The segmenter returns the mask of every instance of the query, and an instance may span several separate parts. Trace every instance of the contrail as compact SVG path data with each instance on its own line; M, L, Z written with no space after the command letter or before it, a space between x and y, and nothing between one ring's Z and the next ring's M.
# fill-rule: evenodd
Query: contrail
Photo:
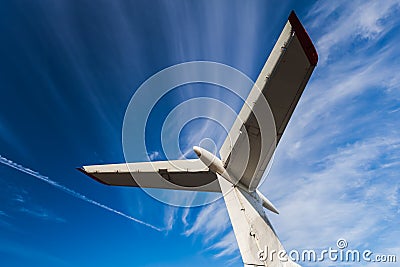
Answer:
M28 168L22 166L12 161L5 158L0 155L0 163L1 163L22 172L32 176L49 184L75 197L92 204L107 210L124 217L133 221L151 228L158 231L162 231L162 229L140 220L123 213L91 199L62 185L59 184L48 177L41 174Z

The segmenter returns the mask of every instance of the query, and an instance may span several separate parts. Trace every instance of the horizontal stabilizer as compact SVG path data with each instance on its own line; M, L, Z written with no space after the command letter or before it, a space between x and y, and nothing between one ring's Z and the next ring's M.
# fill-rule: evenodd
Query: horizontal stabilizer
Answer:
M192 160L180 160L166 161L150 162L128 163L86 166L78 169L95 180L106 185L125 186L181 190L199 191L206 192L220 192L220 188L215 173L211 172L207 166L203 164L199 159Z
M246 100L247 105L243 106L219 152L228 172L235 177L241 177L240 182L252 192L257 188L275 149L275 143L279 142L309 79L318 61L318 56L314 46L307 33L294 12L292 12L272 51ZM268 116L255 117L255 112L265 109L265 98L268 103L272 113L275 127L273 136L265 132L265 121Z

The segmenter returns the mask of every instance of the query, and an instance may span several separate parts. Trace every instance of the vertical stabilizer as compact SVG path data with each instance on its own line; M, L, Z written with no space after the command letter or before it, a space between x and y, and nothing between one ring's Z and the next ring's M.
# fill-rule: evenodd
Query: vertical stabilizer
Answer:
M263 210L262 201L255 191L250 193L242 189L233 185L225 179L218 175L218 178L231 221L242 258L245 266L255 266L284 267L289 266L294 267L299 265L293 262L285 255L285 251Z

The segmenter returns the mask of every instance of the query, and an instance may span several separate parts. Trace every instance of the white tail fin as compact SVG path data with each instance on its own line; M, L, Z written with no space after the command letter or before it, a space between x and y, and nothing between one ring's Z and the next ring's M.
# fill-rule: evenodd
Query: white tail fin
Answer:
M279 213L269 200L256 190L279 141L318 61L318 55L312 42L296 15L292 11L285 26L246 101L241 110L220 150L221 160L210 152L198 147L193 147L200 160L179 160L164 162L151 162L87 166L79 169L99 182L110 185L132 186L136 187L172 189L211 192L222 192L245 266L267 266L271 267L300 266L283 255L284 249L265 214L263 207L277 213Z
M263 210L262 201L256 192L249 193L239 187L235 186L225 179L220 176L218 178L234 231L242 257L245 266L264 266L273 267L300 266L293 262L287 257L282 257L283 254L286 253Z

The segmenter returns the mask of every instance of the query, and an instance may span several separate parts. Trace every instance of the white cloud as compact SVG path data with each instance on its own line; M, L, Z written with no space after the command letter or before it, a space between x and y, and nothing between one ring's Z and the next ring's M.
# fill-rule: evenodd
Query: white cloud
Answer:
M348 44L361 38L368 40L380 38L390 30L393 25L393 21L388 19L390 16L395 15L398 10L400 5L400 1L396 0L390 0L386 1L338 1L318 2L308 15L308 17L315 22L311 26L324 33L317 41L316 43L320 56L320 64L324 65L330 57L334 57L339 48L345 46L349 48Z
M189 225L188 221L188 217L190 212L190 208L184 208L182 213L181 220L185 228Z
M268 182L267 192L271 199L275 199L282 215L271 217L272 221L285 244L292 248L319 248L331 245L342 236L355 245L360 245L366 242L370 237L386 229L384 221L396 219L396 211L398 207L398 202L395 196L399 194L399 184L390 184L393 178L391 173L374 166L390 146L400 144L400 139L392 139L386 140L378 138L367 140L350 145L321 160L323 166L318 171L314 164L308 169L284 178L277 169ZM289 172L282 172L285 176Z
M177 207L172 206L168 206L165 208L164 215L164 222L165 226L164 230L166 231L167 234L170 230L172 230L175 224L179 208Z
M318 2L308 16L310 20L323 23L314 23L311 27L316 37L317 49L323 61L317 68L313 78L302 98L279 146L271 172L262 189L277 206L281 212L280 216L271 215L271 220L285 247L289 249L316 248L326 248L334 245L338 238L343 237L347 239L350 248L367 248L383 253L400 247L400 242L396 239L385 239L384 236L398 235L400 233L392 228L400 222L399 204L400 184L398 180L398 173L400 153L400 141L395 110L398 106L399 92L399 79L395 70L400 64L392 59L400 54L397 46L398 38L388 34L399 22L399 18L393 18L393 12L399 8L399 1L372 2L338 2Z
M14 162L4 157L0 156L0 163L15 169L19 171L29 175L48 184L69 194L74 197L82 200L86 202L94 205L116 214L143 225L158 231L161 231L161 229L153 225L140 220L124 213L107 206L91 199L79 193L64 186L59 184L48 177ZM47 214L43 212L36 212L29 209L23 208L21 211L27 212L33 215L37 215L40 217L47 218Z
M14 200L18 202L23 203L25 202L25 200L24 196L20 194L16 194L14 197Z
M210 248L212 249L221 250L215 256L215 257L219 257L228 256L238 252L238 246L236 240L236 238L233 231L229 231L226 235L214 243Z
M220 257L229 256L238 254L238 247L230 222L230 220L224 202L220 200L201 208L190 228L185 230L184 233L187 236L201 236L203 244L207 246L208 248L216 251L215 257ZM232 258L232 262L237 261L236 257Z
M148 158L152 161L159 159L160 159L160 153L158 151L155 151L148 153Z
M206 242L214 237L219 234L224 232L226 230L230 223L227 211L225 205L222 201L217 201L208 205L201 209L195 221L189 229L184 232L186 236L192 235L193 233L197 233L201 232L202 234L206 235L205 240Z
M400 241L385 236L400 236L396 227L400 222L400 207L399 203L400 187L398 176L400 153L400 135L396 119L400 94L400 80L396 72L400 64L392 58L400 56L397 48L398 38L389 34L399 22L399 18L393 16L400 6L400 1L369 2L365 1L330 1L316 3L307 17L311 24L306 26L315 40L321 60L279 145L270 175L261 188L280 210L281 215L267 213L286 249L321 248L334 247L337 239L341 237L347 238L350 248L368 248L380 253L399 252ZM213 221L216 207L206 206L198 215L192 227L184 233L191 235L198 234L205 238L214 232L227 231L209 248L218 250L217 255L229 255L236 245L231 228L221 229L222 216Z
M34 217L41 219L59 222L65 222L65 219L64 219L60 217L41 207L32 207L28 208L24 207L20 207L19 211L27 214Z

